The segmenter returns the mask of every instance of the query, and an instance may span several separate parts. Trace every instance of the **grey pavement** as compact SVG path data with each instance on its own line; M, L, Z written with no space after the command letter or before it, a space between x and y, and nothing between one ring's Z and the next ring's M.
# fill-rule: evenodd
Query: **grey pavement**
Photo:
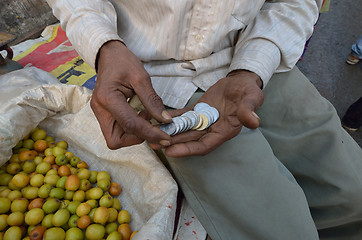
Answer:
M362 61L355 65L348 65L345 61L347 56L350 52L351 46L358 38L362 33L362 0L332 0L329 11L321 14L305 54L302 60L298 62L297 66L309 79L314 84L321 94L333 104L337 112L341 119L351 104L362 96ZM361 128L356 132L350 134L362 148L362 130Z

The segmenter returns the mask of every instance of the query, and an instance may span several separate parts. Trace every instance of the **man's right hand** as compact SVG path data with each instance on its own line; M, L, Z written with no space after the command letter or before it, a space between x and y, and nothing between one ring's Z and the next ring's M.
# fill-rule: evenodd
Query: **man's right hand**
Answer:
M138 144L146 140L150 143L159 144L166 146L170 145L171 137L157 127L152 126L147 119L151 116L159 122L167 123L171 121L171 116L166 112L162 101L153 89L150 78L139 59L120 41L109 41L102 46L99 52L98 63L98 72L97 79L90 105L99 123L107 144L110 149L116 149L127 146ZM138 115L126 100L134 95L138 96L148 113L148 114L141 113Z

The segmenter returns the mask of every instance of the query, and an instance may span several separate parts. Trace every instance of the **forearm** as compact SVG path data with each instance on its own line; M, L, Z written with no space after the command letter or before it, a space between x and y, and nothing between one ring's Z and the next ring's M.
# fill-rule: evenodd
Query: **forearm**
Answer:
M286 71L291 69L298 60L302 53L305 45L306 40L310 37L313 31L313 27L318 18L318 13L322 0L278 0L265 3L260 12L252 23L248 25L245 31L241 32L235 48L234 56L230 67L230 71L237 69L246 69L259 75L263 81L264 87L267 83L272 75L275 71Z
M74 0L70 1L62 0L47 0L48 3L53 10L54 15L59 19L61 26L66 32L68 38L78 53L91 67L95 67L96 56L101 46L106 42L112 40L121 40L117 33L117 17L114 8L110 2L101 0L94 0L90 1L86 0Z

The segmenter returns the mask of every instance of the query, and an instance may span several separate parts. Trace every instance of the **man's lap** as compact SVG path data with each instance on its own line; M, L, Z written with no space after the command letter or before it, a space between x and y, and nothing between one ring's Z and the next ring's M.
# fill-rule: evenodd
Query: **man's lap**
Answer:
M344 215L353 210L353 208L339 216L335 222L325 215L334 212L329 210L319 214L318 204L325 206L324 201L332 201L335 199L324 197L337 192L322 193L332 187L347 183L337 178L343 175L335 175L336 168L345 171L343 178L357 189L362 184L353 184L357 179L346 178L353 169L360 166L356 158L361 161L361 151L356 150L356 144L340 126L338 117L330 103L321 97L315 89L297 68L287 73L275 74L264 91L265 99L263 106L257 112L261 119L260 129L255 130L243 129L239 135L226 143L207 156L176 159L168 159L170 166L186 197L199 219L213 239L292 239L317 239L315 227L310 215L308 205L315 204L312 208L312 213L319 227L328 227L332 224L340 224ZM342 156L351 159L347 166ZM322 182L315 185L315 178ZM329 166L331 157L334 163ZM297 184L290 172L296 177ZM336 205L342 200L337 199Z

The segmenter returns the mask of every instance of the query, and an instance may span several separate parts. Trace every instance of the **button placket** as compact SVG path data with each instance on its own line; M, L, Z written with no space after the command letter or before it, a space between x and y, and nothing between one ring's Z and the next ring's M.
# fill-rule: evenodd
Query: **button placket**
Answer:
M196 1L193 11L188 39L185 52L185 59L194 59L197 55L198 57L205 47L203 45L205 41L205 33L207 36L207 29L209 29L208 25L210 24L211 19L210 12L213 9L214 1Z

